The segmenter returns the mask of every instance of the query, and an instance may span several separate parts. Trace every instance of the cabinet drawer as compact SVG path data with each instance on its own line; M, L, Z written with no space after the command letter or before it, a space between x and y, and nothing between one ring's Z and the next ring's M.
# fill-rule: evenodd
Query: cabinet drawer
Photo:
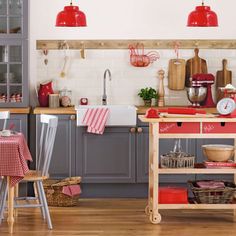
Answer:
M236 123L234 122L221 122L217 123L205 122L202 125L202 132L205 133L236 133Z
M168 133L188 133L200 133L200 123L192 122L161 122L159 126L159 133L163 134Z

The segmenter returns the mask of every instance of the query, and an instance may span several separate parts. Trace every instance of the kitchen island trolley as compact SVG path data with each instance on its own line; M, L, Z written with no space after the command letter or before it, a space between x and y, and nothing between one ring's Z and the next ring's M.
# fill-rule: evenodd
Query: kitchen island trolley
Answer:
M234 139L234 145L236 149L236 118L223 118L213 117L209 118L203 117L175 117L167 118L163 117L159 118L147 118L143 115L139 115L139 119L143 122L149 123L149 190L148 203L145 210L146 214L150 216L150 220L153 224L157 224L161 222L161 216L159 212L160 209L233 209L233 219L236 220L236 204L163 204L158 204L159 178L159 174L234 174L234 181L236 184L236 169L222 168L217 169L197 168L159 168L159 139L185 138L200 139L204 138L223 139ZM235 150L234 161L236 163L236 152Z

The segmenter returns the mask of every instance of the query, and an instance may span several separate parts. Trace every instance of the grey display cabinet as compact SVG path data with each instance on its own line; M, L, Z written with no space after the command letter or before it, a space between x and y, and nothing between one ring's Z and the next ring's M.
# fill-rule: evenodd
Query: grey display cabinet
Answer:
M87 133L86 128L79 127L77 128L76 143L76 174L82 176L83 183L135 183L135 128L131 127L107 127L103 135L96 135Z
M51 163L49 171L51 178L59 179L64 178L75 175L75 141L76 123L74 115L58 115L58 126L52 157ZM36 144L40 143L39 142L41 129L40 115L36 115ZM36 159L38 151L38 145L36 145Z
M0 107L27 107L29 103L28 70L28 0L1 0L0 3Z

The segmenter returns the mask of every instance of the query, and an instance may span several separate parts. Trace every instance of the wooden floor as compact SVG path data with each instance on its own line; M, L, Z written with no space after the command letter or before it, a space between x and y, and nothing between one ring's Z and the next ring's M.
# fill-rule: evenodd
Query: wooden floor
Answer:
M158 225L152 225L144 212L144 208L146 204L146 200L128 199L95 199L91 200L85 199L81 199L78 207L68 208L50 208L54 228L52 231L48 230L45 222L43 222L39 209L19 209L19 215L16 220L14 228L14 236L43 236L60 235L99 236L196 236L228 236L236 234L236 223L233 223L232 211L228 210L226 211L220 210L214 211L204 210L161 210L162 222ZM4 221L0 227L0 236L8 235L8 230L6 221Z

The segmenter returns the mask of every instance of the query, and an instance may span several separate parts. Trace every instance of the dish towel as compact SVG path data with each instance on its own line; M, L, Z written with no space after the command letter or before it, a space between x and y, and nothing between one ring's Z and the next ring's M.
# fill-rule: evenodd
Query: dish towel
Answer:
M109 114L109 108L88 108L83 118L82 124L83 122L83 124L88 126L87 131L87 132L97 134L103 134L104 132L105 127Z

